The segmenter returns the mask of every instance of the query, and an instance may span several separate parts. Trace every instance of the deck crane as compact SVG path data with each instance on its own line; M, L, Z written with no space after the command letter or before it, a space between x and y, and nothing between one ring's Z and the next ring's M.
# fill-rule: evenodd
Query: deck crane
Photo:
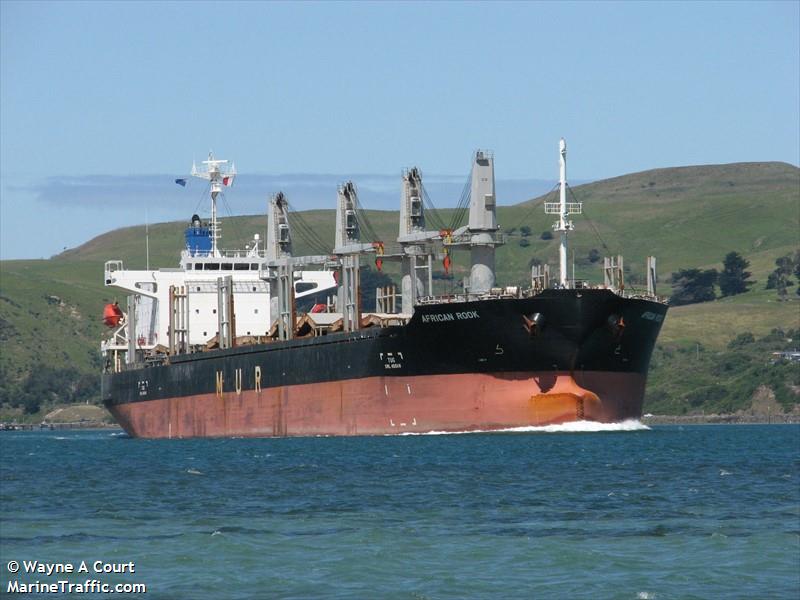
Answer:
M295 269L310 265L320 265L333 266L335 263L329 255L317 255L296 257L292 255L292 238L289 220L289 205L283 192L279 192L270 199L267 214L266 270L262 270L260 277L270 282L270 315L277 315L278 327L278 339L285 340L293 338L296 320L295 297Z
M421 176L418 169L412 168L403 174L403 190L401 195L400 232L398 241L403 249L402 309L404 314L410 314L426 286L416 273L421 269L428 269L427 295L432 295L432 250L424 245L432 243L441 243L447 252L448 248L469 247L471 252L471 265L468 292L477 295L489 293L495 284L495 248L505 242L497 225L493 157L490 152L478 150L474 155L471 173L469 217L469 224L454 231L445 230L435 231L425 230L424 208L421 199ZM428 266L418 266L417 261L421 256L427 256Z
M372 253L383 254L383 243L379 241L368 243L361 243L361 228L358 216L359 205L356 186L351 180L338 187L336 217L335 246L332 253L339 258L341 265L341 278L339 282L338 305L342 313L344 331L352 331L359 328L360 324L359 289L360 285L359 276L360 271L359 258L361 254Z

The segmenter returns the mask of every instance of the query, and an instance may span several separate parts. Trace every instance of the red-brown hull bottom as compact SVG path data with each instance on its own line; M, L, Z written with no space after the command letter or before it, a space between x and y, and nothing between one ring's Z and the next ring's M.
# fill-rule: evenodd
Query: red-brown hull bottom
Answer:
M631 373L593 372L573 375L549 373L539 374L474 374L398 377L378 377L237 392L228 390L221 395L210 394L118 404L110 407L112 413L129 435L148 438L309 436L320 435L376 435L412 432L493 430L579 421L615 422L640 416L645 383L645 376Z

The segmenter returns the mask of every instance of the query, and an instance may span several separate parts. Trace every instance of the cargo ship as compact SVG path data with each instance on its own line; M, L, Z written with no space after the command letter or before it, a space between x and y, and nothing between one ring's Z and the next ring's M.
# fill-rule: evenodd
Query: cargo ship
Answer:
M292 251L292 215L282 192L270 199L265 247L260 247L258 235L247 250L231 253L218 250L219 225L214 200L232 176L225 161L210 160L192 174L210 181L213 220L207 225L194 216L188 228L180 268L151 271L126 271L119 260L105 263L105 285L128 293L126 312L116 304L106 306L105 321L114 332L103 344L102 402L130 436L152 438L247 436L377 435L405 433L491 431L578 421L616 422L641 417L649 360L668 306L656 293L655 257L647 257L647 289L635 290L625 288L622 256L604 258L602 285L568 277L568 236L574 227L569 217L582 213L582 203L567 200L566 145L562 138L559 148L560 176L558 201L544 203L545 212L557 217L553 229L559 236L559 272L551 278L548 264L532 266L530 287L499 286L495 280L495 249L506 241L497 223L493 155L485 150L474 153L471 174L460 204L469 215L468 224L455 228L427 229L425 193L419 169L411 168L402 175L399 235L395 244L361 240L363 230L371 230L351 181L338 187L335 244L330 252L314 256L295 256ZM401 289L376 289L376 311L361 311L360 264L367 256L379 267L386 261L400 262ZM441 260L445 272L450 268L452 250L469 250L470 270L456 293L434 294L433 264Z

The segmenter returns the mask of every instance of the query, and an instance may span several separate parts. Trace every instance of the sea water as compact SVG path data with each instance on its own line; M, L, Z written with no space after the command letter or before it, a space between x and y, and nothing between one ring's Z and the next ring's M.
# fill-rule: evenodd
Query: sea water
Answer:
M492 434L395 436L350 438L137 440L112 431L0 432L0 596L19 583L144 584L147 591L114 597L171 598L798 598L800 594L800 425L645 426L630 423L605 429L581 425ZM49 575L30 570L33 560L86 571ZM133 571L105 573L104 569L131 563Z

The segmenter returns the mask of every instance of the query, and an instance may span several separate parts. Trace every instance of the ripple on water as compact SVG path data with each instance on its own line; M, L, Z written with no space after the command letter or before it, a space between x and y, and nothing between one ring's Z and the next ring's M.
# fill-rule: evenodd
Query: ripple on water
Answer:
M799 597L800 493L798 489L800 426L672 427L631 423L596 429L576 425L463 435L403 435L367 438L180 440L138 440L106 432L14 433L0 438L3 448L13 448L14 461L0 461L0 565L19 557L67 561L93 557L134 560L152 598L206 597L251 598L254 590L269 590L275 597L487 597L588 597L668 598L683 597Z

